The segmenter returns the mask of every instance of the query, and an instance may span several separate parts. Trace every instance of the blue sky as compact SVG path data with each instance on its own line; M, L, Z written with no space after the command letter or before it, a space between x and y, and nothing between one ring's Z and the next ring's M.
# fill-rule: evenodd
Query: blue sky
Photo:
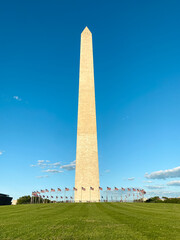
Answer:
M76 157L76 144L80 41L80 34L87 25L93 36L95 83L100 177L100 183L103 188L107 186L115 187L137 187L146 189L151 195L156 194L180 196L180 131L180 27L179 1L59 1L17 1L1 1L0 8L0 146L0 192L9 194L15 198L24 195L29 194L33 191L47 188L68 187L72 188L74 184L74 161ZM56 173L48 170L56 170Z

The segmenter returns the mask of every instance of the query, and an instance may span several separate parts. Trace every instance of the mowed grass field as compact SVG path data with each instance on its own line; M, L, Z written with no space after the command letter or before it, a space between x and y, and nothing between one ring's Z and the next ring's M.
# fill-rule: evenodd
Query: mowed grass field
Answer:
M99 239L129 239L127 240L135 239L139 240L152 239L167 239L169 240L176 239L180 240L180 205L176 204L150 203L58 203L54 204L19 205L15 206L0 206L0 240L12 240L17 239L22 240L31 239L42 240L46 239L50 240L65 239Z

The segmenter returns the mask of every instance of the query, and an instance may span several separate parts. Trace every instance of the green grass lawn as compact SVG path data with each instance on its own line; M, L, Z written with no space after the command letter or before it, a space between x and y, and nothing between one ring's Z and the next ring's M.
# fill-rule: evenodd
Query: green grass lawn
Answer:
M12 240L17 239L21 240L28 239L33 239L37 240L44 239L54 240L59 239L99 239L129 239L127 240L136 239L166 239L170 240L175 239L180 240L180 204L146 203L58 203L56 204L44 204L28 205L6 206L0 206L0 240Z

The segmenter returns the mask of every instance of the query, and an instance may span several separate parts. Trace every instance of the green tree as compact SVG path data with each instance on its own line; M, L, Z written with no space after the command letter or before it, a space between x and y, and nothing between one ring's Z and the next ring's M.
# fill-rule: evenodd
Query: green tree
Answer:
M17 204L30 204L31 202L31 196L27 195L29 196L24 196L20 197L17 201Z

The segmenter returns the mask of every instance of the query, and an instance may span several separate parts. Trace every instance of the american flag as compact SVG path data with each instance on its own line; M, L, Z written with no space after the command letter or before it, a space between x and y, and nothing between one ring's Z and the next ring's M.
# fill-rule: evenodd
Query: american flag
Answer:
M111 190L111 188L109 187L107 187L107 190Z
M72 195L70 198L73 199Z
M55 189L51 188L51 192L55 192Z
M43 199L45 197L43 194Z
M94 188L92 187L90 187L90 190L94 190Z
M142 194L146 194L145 190L143 188L141 191Z
M60 187L59 189L58 187L57 191L61 191Z
M49 198L49 196L46 197Z
M121 187L121 190L124 191L125 191L125 188Z
M53 198L53 196L50 197Z
M61 200L63 198L61 195Z
M82 189L84 192L86 190L83 186Z
M113 189L118 190L120 190L116 187Z
M65 188L65 191L69 191L69 188Z
M58 199L58 196L56 196L56 199Z
M103 190L102 187L99 187L99 190Z
M42 190L41 189L41 193L44 193L46 191Z
M38 191L35 193L40 194L40 192Z
M73 187L73 190L76 191L77 191L77 188Z
M47 192L49 192L49 190L47 189L44 190Z
M65 198L67 199L69 197L66 196Z
M133 187L133 191L136 191L135 187L134 189Z
M129 191L131 191L131 189L129 188L126 189Z

